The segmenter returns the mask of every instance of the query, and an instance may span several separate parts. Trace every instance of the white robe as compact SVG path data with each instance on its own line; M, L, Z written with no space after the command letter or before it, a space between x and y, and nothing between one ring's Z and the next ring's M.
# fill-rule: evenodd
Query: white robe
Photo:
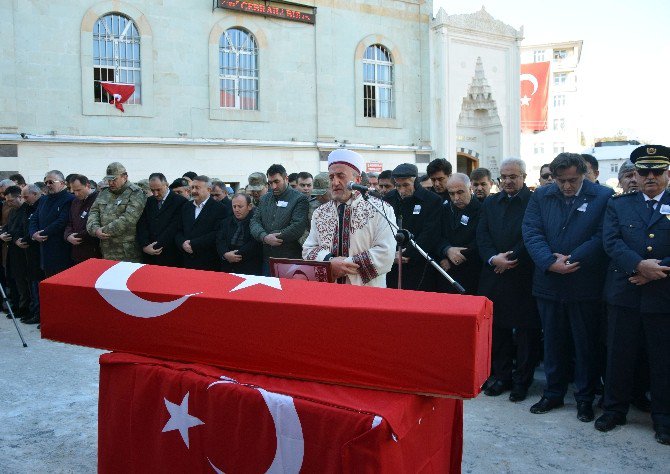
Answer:
M349 284L363 286L386 287L386 275L390 270L394 260L396 248L395 233L383 217L377 213L370 203L364 200L360 193L355 191L346 205L344 218L345 238L343 244L343 256L349 261L359 265L357 274L347 275L346 279ZM314 211L312 218L310 232L303 246L303 259L323 261L328 255L338 256L339 224L337 207L340 203L335 201L331 201L322 205ZM383 209L391 222L396 223L393 207L378 199L370 197L378 209ZM345 233L348 226L349 232Z

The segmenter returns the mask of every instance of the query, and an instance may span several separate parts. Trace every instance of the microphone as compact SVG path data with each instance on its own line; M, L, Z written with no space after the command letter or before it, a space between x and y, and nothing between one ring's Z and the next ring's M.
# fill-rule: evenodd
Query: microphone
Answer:
M383 199L383 195L375 190L371 190L365 186L351 181L347 185L347 190L355 190L368 195L381 199Z

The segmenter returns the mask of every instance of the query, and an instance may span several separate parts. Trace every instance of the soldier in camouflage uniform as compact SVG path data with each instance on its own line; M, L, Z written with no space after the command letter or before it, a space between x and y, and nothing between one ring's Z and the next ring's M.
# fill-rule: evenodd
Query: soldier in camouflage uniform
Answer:
M91 207L86 229L91 235L99 238L103 258L113 260L133 262L141 262L141 252L136 239L136 225L145 206L146 196L140 187L128 181L128 177L125 167L116 161L107 166L105 180L110 185L101 192Z

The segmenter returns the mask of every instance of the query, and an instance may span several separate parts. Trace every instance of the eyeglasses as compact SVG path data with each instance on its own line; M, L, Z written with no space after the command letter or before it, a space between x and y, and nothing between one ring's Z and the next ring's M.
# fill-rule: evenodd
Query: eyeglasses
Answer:
M44 184L48 185L52 185L56 183L63 182L60 180L46 180L45 179Z
M542 174L541 177L542 179L546 180L550 178L552 176L551 173L544 173L546 174Z
M667 169L636 169L637 173L643 177L647 177L651 172L655 176L660 176L667 172Z
M497 180L501 182L507 180L514 181L518 179L520 177L517 175L501 175Z

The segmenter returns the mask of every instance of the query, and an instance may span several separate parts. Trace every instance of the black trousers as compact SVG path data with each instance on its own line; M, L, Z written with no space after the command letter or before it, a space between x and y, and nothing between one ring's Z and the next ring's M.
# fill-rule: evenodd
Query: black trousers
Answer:
M646 345L650 370L650 382L652 419L655 425L670 428L670 313L641 313L634 309L610 305L608 309L608 361L603 408L604 412L626 414L634 394L634 382L640 347Z
M497 380L504 382L511 382L515 385L522 386L527 389L532 383L535 369L539 361L540 353L541 330L537 328L510 328L497 326L494 321L492 335L492 376Z

